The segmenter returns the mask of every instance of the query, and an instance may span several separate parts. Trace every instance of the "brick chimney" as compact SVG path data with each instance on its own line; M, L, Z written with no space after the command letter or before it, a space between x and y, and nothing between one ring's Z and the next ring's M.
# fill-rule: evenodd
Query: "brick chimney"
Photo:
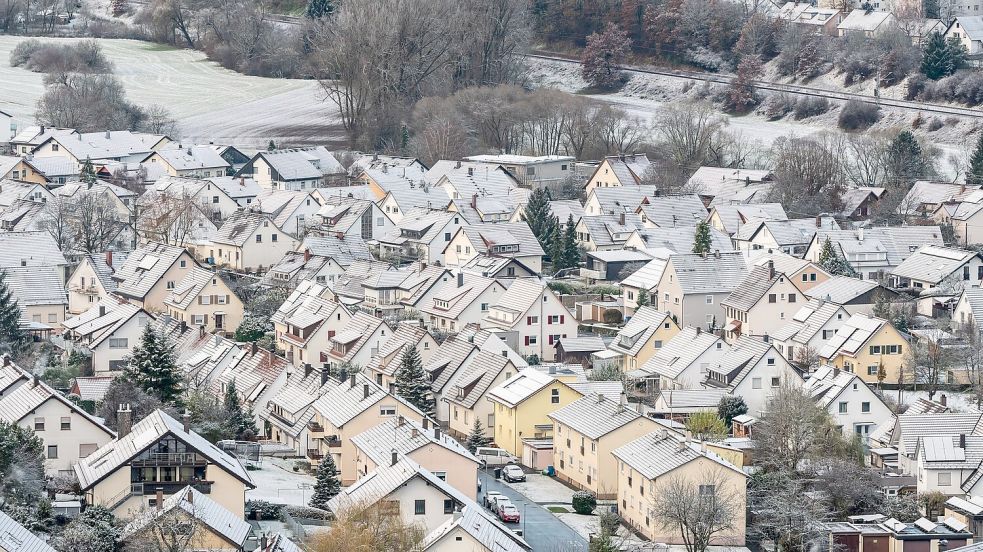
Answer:
M309 261L311 257L311 254L309 248L308 248L304 250L304 261L305 263Z
M190 433L190 413L186 410L182 416L183 429L185 433Z
M158 486L155 490L156 492L156 510L162 510L163 506L164 497L163 488Z
M111 251L106 251L105 254L105 261L107 266L112 267L113 261L113 252Z
M117 415L118 437L121 438L129 434L132 428L132 413L129 404L120 404L118 408Z

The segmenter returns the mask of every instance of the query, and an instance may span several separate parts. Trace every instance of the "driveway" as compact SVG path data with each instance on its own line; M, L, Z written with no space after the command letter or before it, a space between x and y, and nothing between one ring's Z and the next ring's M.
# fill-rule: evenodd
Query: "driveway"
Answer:
M482 490L479 494L477 502L482 503L484 493L488 491L497 491L508 497L522 513L522 520L518 524L512 523L505 524L512 530L522 529L524 538L535 551L559 550L577 552L585 552L589 549L587 541L568 525L564 523L549 511L500 481L496 481L493 475L484 471L479 471L479 475L482 485Z

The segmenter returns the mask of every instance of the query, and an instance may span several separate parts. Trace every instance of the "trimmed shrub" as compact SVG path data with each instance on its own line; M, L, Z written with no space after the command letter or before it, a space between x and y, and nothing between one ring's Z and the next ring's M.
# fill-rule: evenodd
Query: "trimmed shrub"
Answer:
M863 130L867 129L879 120L880 116L879 107L875 105L854 100L850 100L842 107L838 120L838 125L841 129L850 131Z
M592 492L586 491L578 491L572 495L572 505L576 513L583 515L589 515L596 509L597 503L596 497Z

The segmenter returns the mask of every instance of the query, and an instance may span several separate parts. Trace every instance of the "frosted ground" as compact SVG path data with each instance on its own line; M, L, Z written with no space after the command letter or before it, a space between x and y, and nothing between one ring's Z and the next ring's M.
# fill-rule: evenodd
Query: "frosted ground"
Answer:
M210 61L201 52L173 49L135 40L99 39L105 53L114 64L116 76L123 82L130 100L142 106L159 104L168 108L180 125L182 138L199 142L233 143L246 147L265 147L271 138L281 145L308 143L336 143L341 137L335 110L331 104L320 100L317 83L313 81L245 76L225 69ZM42 75L8 65L10 52L24 37L0 36L0 110L8 112L22 125L32 123L35 105L43 90Z

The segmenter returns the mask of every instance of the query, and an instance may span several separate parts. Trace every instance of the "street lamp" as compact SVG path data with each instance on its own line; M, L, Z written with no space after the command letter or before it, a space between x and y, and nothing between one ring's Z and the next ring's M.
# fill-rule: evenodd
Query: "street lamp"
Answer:
M525 532L526 512L526 506L528 504L524 501L522 504L523 508L522 509L522 530L523 538L527 537L526 536ZM943 552L945 551L941 551L939 552Z

